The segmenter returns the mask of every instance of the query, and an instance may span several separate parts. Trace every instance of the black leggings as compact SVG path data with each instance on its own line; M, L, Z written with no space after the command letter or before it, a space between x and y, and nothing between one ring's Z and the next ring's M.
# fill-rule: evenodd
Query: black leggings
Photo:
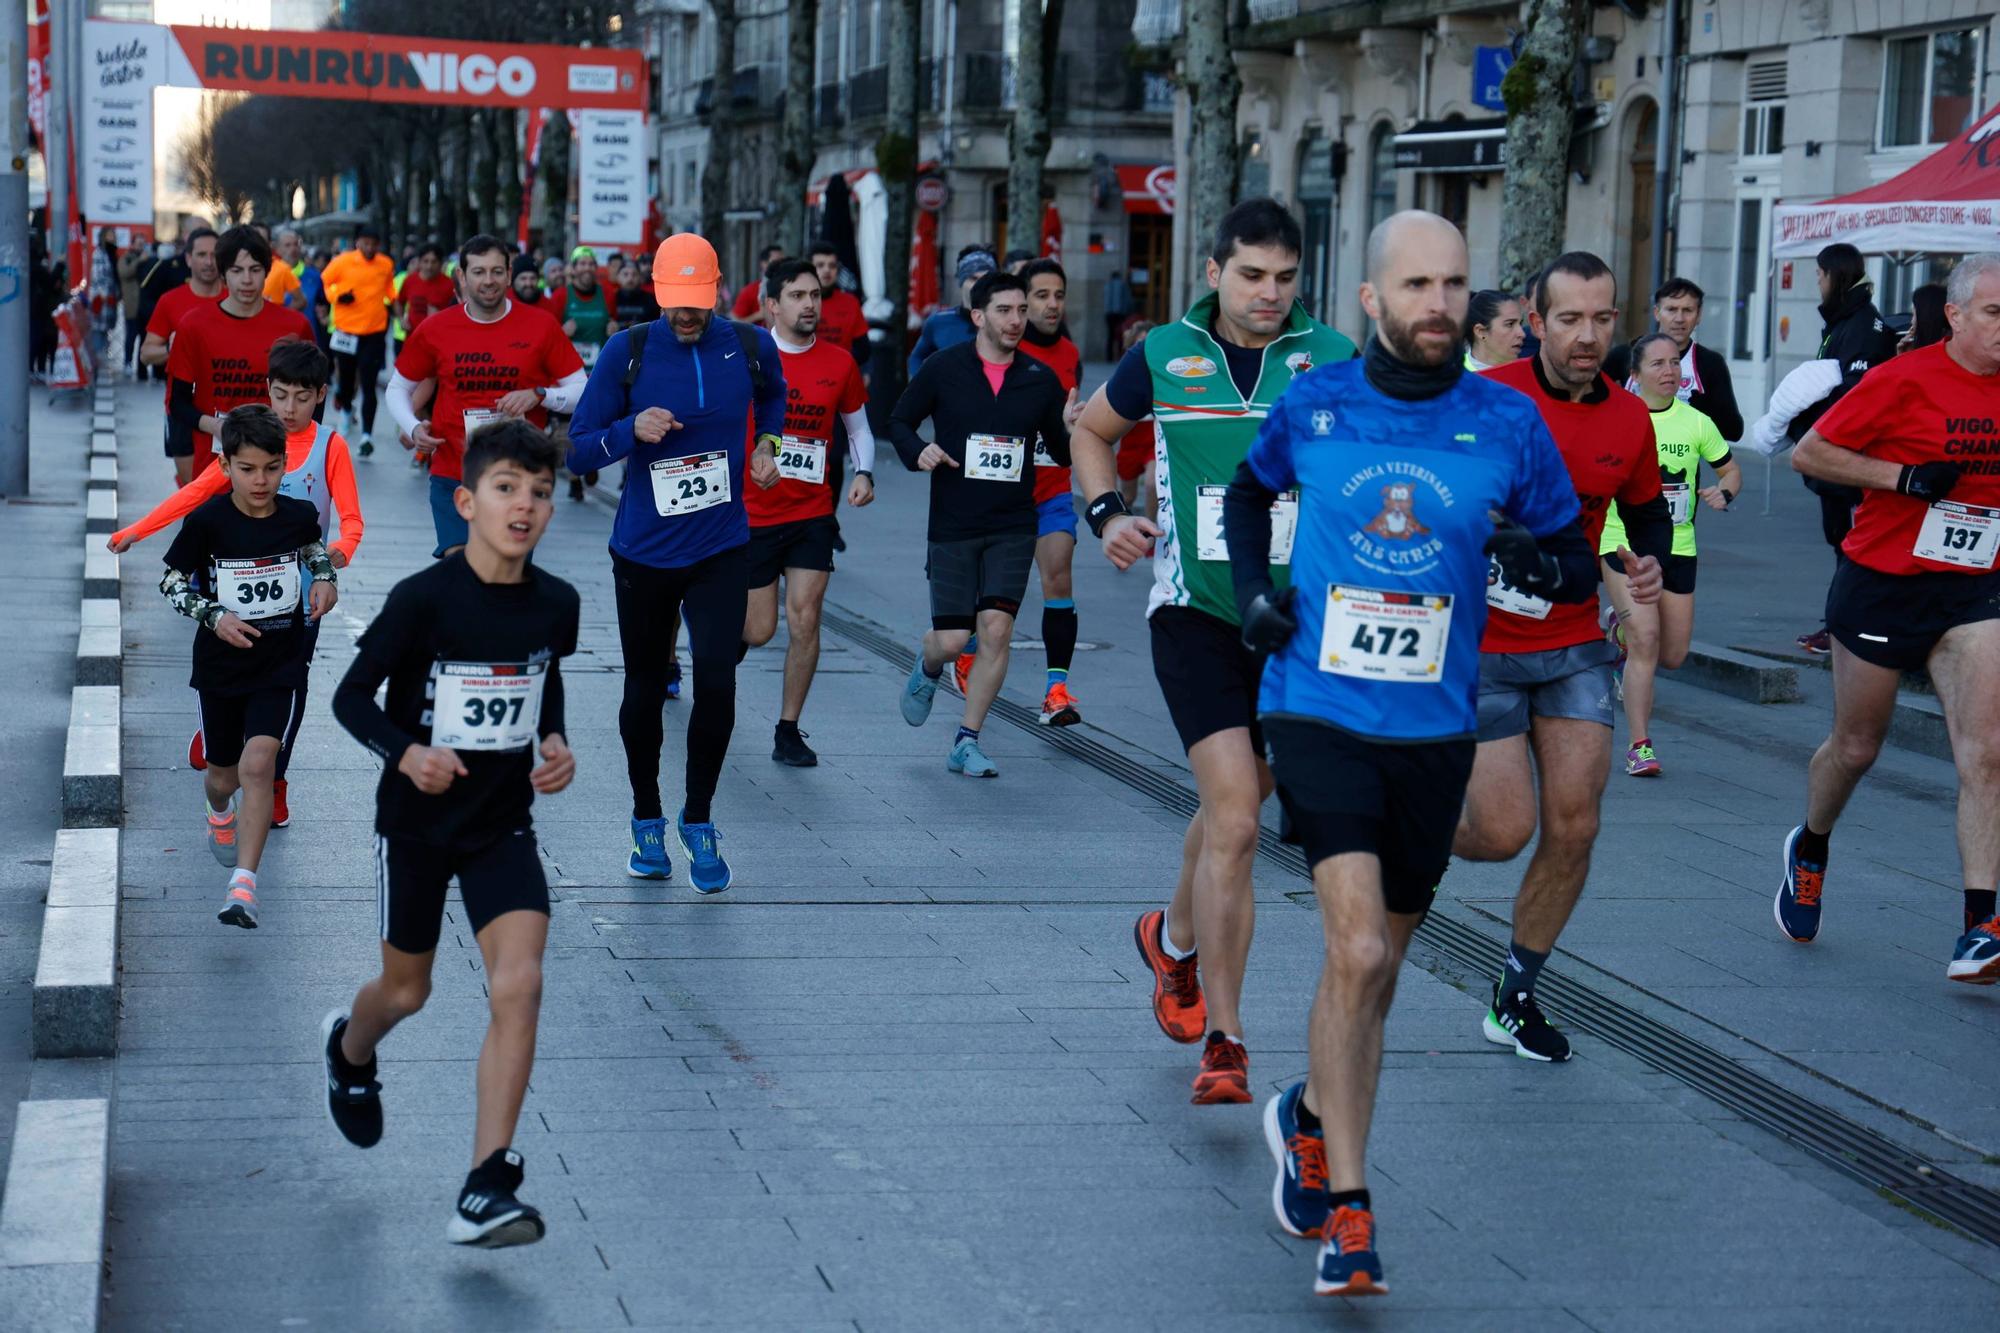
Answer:
M371 334L358 335L357 351L353 353L332 353L337 373L336 407L350 410L354 407L357 378L359 382L362 434L365 440L372 432L377 404L377 381L384 367L388 331L384 330Z
M275 778L280 781L285 781L298 735L305 715L311 663L316 648L321 622L315 621L305 626L305 655L307 667L295 691L295 708L285 734L281 739L281 747L276 763Z
M633 795L634 819L663 817L658 774L664 737L663 714L678 620L686 620L694 673L692 706L687 725L685 819L690 823L706 823L735 722L735 673L747 605L747 548L738 546L686 567L661 569L633 562L613 552L615 596L624 666L624 687L619 719Z

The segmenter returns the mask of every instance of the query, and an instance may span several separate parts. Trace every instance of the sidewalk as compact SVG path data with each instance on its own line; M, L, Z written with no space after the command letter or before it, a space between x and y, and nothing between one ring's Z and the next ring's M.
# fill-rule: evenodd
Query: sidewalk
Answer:
M801 772L768 761L784 640L751 654L740 673L738 731L716 806L737 885L716 901L624 877L628 795L616 730L619 661L600 508L563 502L537 560L583 592L582 652L566 666L578 783L537 810L555 894L539 1061L517 1142L551 1231L542 1245L497 1255L449 1248L440 1237L470 1150L473 1056L486 1019L478 953L452 906L429 1005L382 1050L388 1137L366 1154L340 1142L322 1113L317 1023L373 966L372 759L333 724L327 702L362 625L431 544L421 483L391 448L360 468L369 531L325 634L292 785L293 827L273 834L256 933L214 923L223 878L201 845L197 781L185 769L188 628L154 591L161 538L127 556L125 982L113 1158L109 1326L577 1329L708 1325L805 1329L1308 1327L1340 1312L1310 1295L1311 1247L1276 1230L1257 1107L1189 1107L1194 1056L1154 1028L1129 928L1171 885L1184 820L1041 738L995 721L985 742L1003 776L978 784L945 773L954 698L919 732L895 717L896 669L832 633L804 722L823 763ZM1922 1221L1607 1045L1582 1037L1570 1066L1532 1067L1479 1037L1486 980L1427 955L1405 968L1390 1027L1371 1178L1394 1295L1370 1308L1372 1328L1890 1328L1958 1321L1995 1300L1994 1251ZM1949 1143L1823 1082L1821 1063L1893 1108L1916 1101L1967 1140L1998 1145L1992 1082L1952 1073L1989 1067L2000 1020L1989 995L1945 995L1936 943L1947 905L1861 855L1864 827L1893 831L1928 876L1949 868L1945 766L1898 758L1861 795L1837 845L1826 943L1808 954L1775 938L1764 881L1798 781L1809 710L1760 710L1668 685L1662 741L1671 776L1643 790L1613 787L1598 873L1566 945L1623 978L1592 978L1646 1012L1698 1027L1706 1014L1783 1054L1718 1043L1944 1159ZM1149 668L1142 574L1116 575L1086 538L1077 558L1086 736L1151 770L1186 780ZM1246 1024L1260 1098L1298 1075L1320 933L1307 882L1263 863ZM878 505L844 517L849 543L829 601L912 645L923 622L921 487L885 463ZM1453 868L1440 913L1485 924L1496 940L1518 867ZM130 431L122 514L133 517L165 488L142 430ZM1035 603L1023 611L1010 698L1029 702L1042 667ZM665 792L677 797L686 704L669 705Z
M0 600L0 623L7 625L6 664L8 728L6 771L11 779L0 788L0 1190L4 1188L17 1105L28 1093L32 1059L31 998L53 842L62 822L62 770L74 679L83 563L83 518L91 413L88 395L54 407L46 390L37 387L30 394L30 491L0 502Z

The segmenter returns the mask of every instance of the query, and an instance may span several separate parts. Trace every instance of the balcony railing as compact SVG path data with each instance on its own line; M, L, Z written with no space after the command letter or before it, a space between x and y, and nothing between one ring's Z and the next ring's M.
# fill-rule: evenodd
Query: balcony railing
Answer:
M1164 45L1173 41L1182 32L1182 6L1179 0L1139 0L1132 25L1132 31L1135 41L1143 45Z

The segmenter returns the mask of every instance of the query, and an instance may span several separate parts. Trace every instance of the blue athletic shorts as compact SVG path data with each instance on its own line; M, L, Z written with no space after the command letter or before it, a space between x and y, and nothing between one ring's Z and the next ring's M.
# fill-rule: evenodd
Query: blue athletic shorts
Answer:
M1077 533L1078 522L1073 495L1066 492L1037 504L1038 525L1037 538L1057 532L1065 532L1074 539Z
M442 558L449 548L463 545L468 541L469 529L467 522L458 514L454 499L456 489L461 485L459 479L432 475L429 479L429 500L437 541L434 558Z

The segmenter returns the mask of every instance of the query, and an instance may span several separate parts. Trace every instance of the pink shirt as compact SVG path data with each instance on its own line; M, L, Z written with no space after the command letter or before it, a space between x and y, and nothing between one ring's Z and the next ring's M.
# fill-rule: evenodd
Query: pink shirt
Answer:
M1008 366L1004 364L997 364L987 361L982 357L980 361L986 378L993 393L997 396L1001 388Z

